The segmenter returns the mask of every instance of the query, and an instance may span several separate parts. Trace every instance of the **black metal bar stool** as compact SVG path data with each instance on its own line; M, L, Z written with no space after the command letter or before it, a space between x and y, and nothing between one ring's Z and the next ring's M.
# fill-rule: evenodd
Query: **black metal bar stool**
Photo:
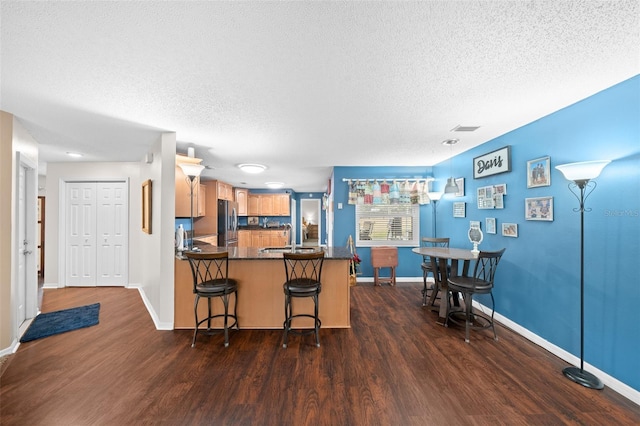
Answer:
M423 282L424 286L422 291L423 299L422 305L427 307L428 291L429 289L427 283L428 274L434 275L434 284L432 290L435 294L432 299L435 300L439 291L438 280L433 269L431 258L428 256L423 256L423 261L421 266L423 274ZM421 245L424 247L449 247L450 238L439 238L421 237Z
M285 297L285 320L283 324L284 331L283 342L283 348L287 348L288 338L288 333L292 333L302 335L314 333L316 340L316 346L320 348L319 334L319 330L321 326L321 321L318 315L319 307L319 295L321 291L321 274L324 257L324 251L319 252L305 253L283 253L286 276L286 281L283 285ZM309 297L313 299L314 307L314 311L313 315L306 313L293 314L292 301L293 298L307 298ZM310 330L294 330L292 327L292 321L297 318L306 317L314 319L314 328Z
M227 348L229 344L229 329L234 327L239 330L237 318L237 284L236 280L228 278L228 252L206 253L186 252L185 255L189 261L193 277L193 291L195 295L194 307L195 319L195 327L192 344L194 348L199 327L202 323L207 322L207 328L206 333L210 335L224 332L224 344ZM198 319L198 305L201 297L207 298L208 308L207 318ZM224 308L224 313L212 314L212 300L215 296L221 298ZM216 318L223 318L223 329L212 329L212 321ZM229 302L233 293L234 305L233 314L229 314ZM233 318L233 323L229 325L229 318Z

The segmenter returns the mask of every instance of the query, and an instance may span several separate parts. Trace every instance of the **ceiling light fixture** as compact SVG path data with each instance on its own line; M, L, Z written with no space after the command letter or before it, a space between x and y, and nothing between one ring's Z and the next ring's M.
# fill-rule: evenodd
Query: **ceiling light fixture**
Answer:
M83 157L83 155L79 153L71 152L66 152L67 155L74 158L79 158Z
M451 170L450 176L447 181L444 191L446 194L451 193L455 193L459 191L458 187L453 176L452 158L453 156L450 159L450 172ZM460 139L448 139L444 141L441 144L450 146L452 154L452 146L458 143Z
M274 189L278 189L283 187L285 183L281 182L265 182L265 185L269 188Z
M243 163L245 164L239 164L238 167L243 171L247 173L253 174L257 174L263 172L267 167L263 165L259 164Z

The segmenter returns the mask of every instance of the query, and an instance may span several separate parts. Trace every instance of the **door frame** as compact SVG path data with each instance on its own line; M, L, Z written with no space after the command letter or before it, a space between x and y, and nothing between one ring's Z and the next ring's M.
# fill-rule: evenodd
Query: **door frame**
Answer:
M59 231L58 238L58 288L62 288L66 287L66 231L66 206L66 189L67 183L92 182L98 183L103 182L121 182L126 184L129 201L131 196L131 187L129 177L123 178L62 178L59 180L58 203L59 210L58 221L58 227ZM131 226L128 227L127 244L126 266L127 276L129 273L129 258L131 235ZM131 212L131 203L129 202L127 214L128 221L130 222ZM123 287L129 288L129 279Z
M18 182L21 168L25 168L25 206L25 240L34 242L31 255L25 258L25 321L18 324L18 286L20 282L19 277L15 276L12 292L12 304L14 311L13 315L14 329L19 337L24 332L32 320L38 313L38 283L35 257L37 253L36 242L37 228L37 163L27 156L18 151L16 155L16 190L14 194L15 218L15 238L13 250L15 254L14 263L14 270L18 271L20 251L24 247L22 241L18 241L19 229L22 225L19 213L19 205Z
M318 223L318 245L322 246L322 215L322 200L317 198L300 198L300 208L299 229L303 230L302 229L302 222L303 216L305 212L305 208L303 204L316 204L309 208L307 210L316 210L316 215ZM304 242L304 237L301 231L301 244L305 243Z

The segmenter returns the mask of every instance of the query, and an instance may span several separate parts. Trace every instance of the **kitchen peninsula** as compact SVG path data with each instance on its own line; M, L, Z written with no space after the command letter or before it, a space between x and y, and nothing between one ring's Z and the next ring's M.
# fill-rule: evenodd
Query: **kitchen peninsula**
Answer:
M283 327L284 315L284 295L282 286L285 281L284 263L282 259L282 249L270 251L254 247L229 247L229 277L238 280L238 321L241 329L279 329ZM343 247L325 247L325 258L322 271L322 290L319 301L319 315L322 321L322 328L350 328L350 301L349 262L351 255L348 249ZM193 306L194 302L192 273L188 261L183 257L177 255L175 269L175 304L174 329L194 328L194 317ZM313 311L312 300L296 300L295 310ZM203 246L201 250L217 252L226 249L213 246ZM204 316L206 309L206 303L201 303L199 308ZM220 310L222 306L219 300L215 300L215 309ZM313 327L310 319L308 327ZM308 325L300 323L304 328Z

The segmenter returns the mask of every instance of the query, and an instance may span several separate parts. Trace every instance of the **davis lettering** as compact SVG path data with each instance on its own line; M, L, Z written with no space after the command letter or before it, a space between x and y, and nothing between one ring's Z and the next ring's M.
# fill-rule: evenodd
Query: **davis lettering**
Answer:
M487 160L478 160L477 165L477 173L480 174L487 170L488 170L494 167L501 168L503 165L503 160L501 156L497 155L493 159Z

